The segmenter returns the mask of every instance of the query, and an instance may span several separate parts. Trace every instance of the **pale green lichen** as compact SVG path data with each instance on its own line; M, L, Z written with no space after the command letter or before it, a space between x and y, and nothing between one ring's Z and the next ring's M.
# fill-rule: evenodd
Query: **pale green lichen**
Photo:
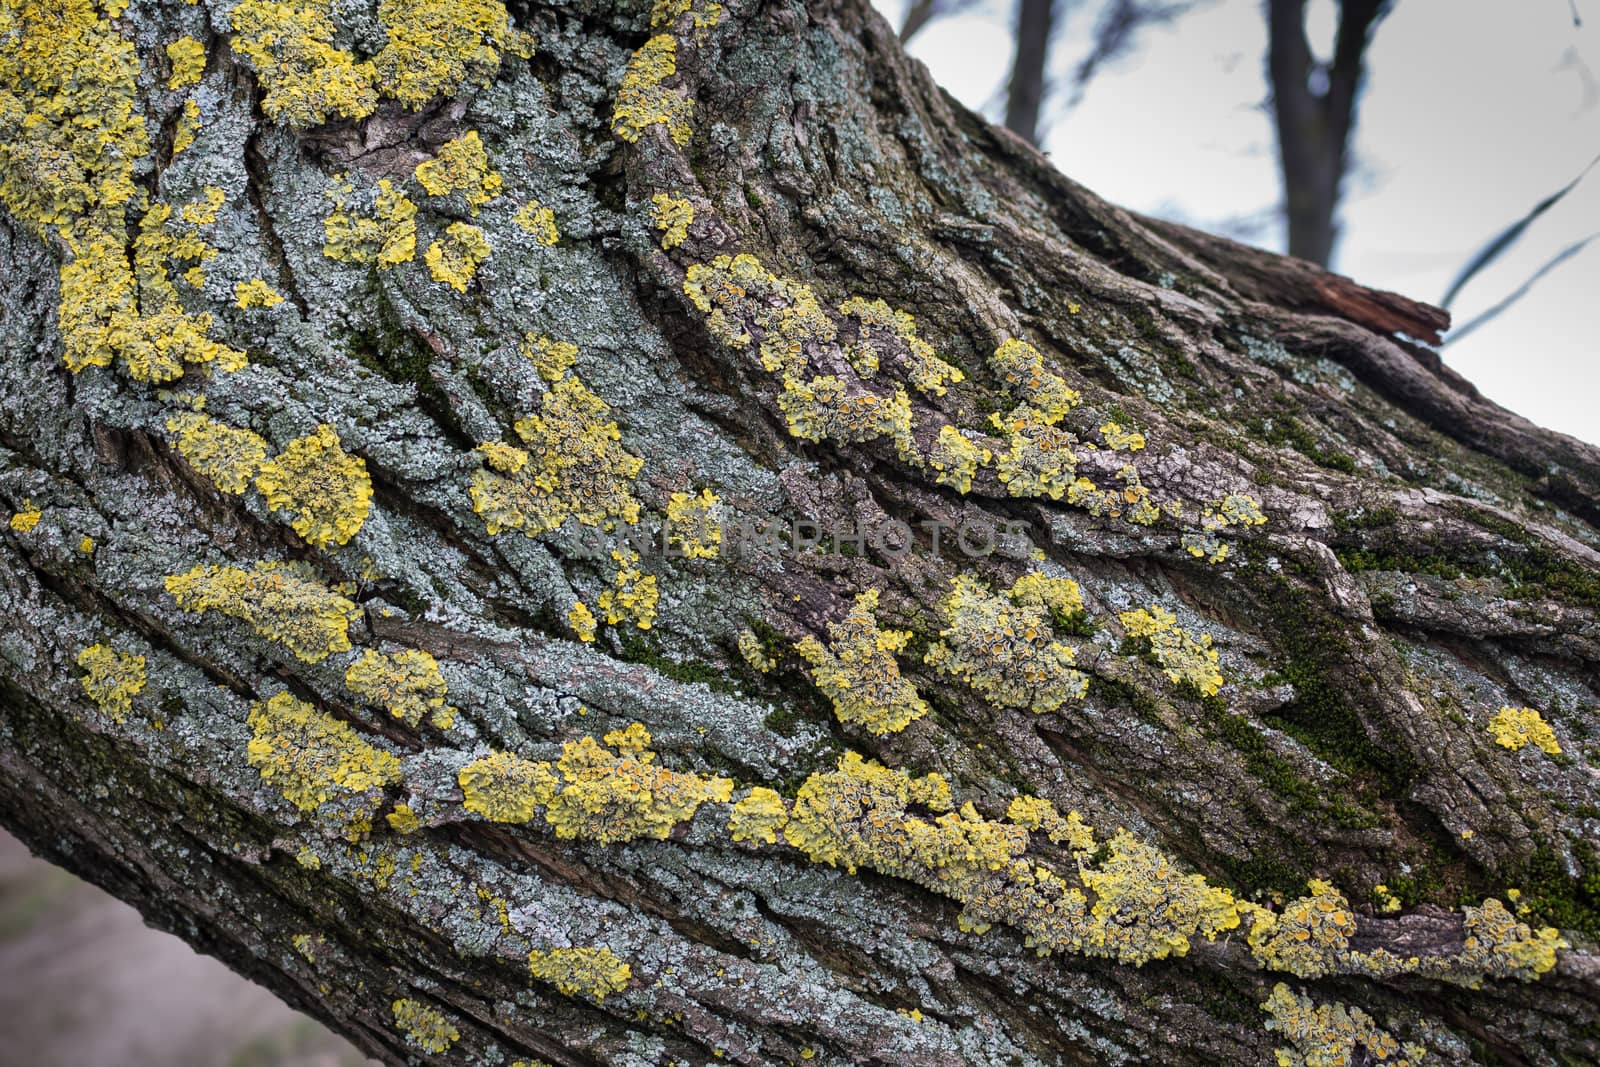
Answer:
M436 281L447 285L463 294L479 268L491 255L492 247L480 228L460 221L447 226L444 239L432 241L423 256L431 276Z
M503 188L503 179L492 167L477 130L468 130L465 134L442 145L434 158L423 162L415 168L415 178L428 194L435 197L445 197L460 192L472 214L476 215L480 207L499 196Z
M104 644L95 644L84 649L78 656L76 662L86 673L80 681L86 693L105 714L120 725L132 708L132 698L144 689L147 683L144 656L118 651Z
M165 588L183 611L199 613L214 610L246 622L262 637L281 643L304 662L319 662L331 654L351 649L348 627L362 617L359 606L319 582L310 568L300 564L261 562L248 569L229 566L198 566L186 573L165 579Z
M631 968L607 947L594 948L560 948L545 950L533 950L529 955L530 972L534 978L551 983L565 996L583 995L599 1001L609 994L623 990L632 976Z
M175 435L174 445L190 466L206 477L221 491L236 495L245 493L266 457L268 446L264 439L250 430L231 427L199 412L186 412L169 419L165 427Z
M453 723L456 709L446 703L447 685L433 656L423 650L405 649L391 656L369 649L345 671L345 686L368 703L385 710L415 728L426 715L435 727L447 730Z
M442 1013L410 999L396 999L391 1006L396 1027L406 1033L408 1042L427 1052L438 1054L446 1052L461 1037L458 1028L449 1022Z
M1219 656L1208 633L1195 636L1178 625L1176 616L1159 605L1152 605L1148 608L1121 613L1119 617L1130 638L1147 640L1150 650L1164 672L1174 684L1186 683L1195 686L1203 695L1212 696L1219 691L1224 681L1218 666Z
M930 710L912 684L902 676L895 654L903 649L912 636L910 631L879 629L875 617L879 596L878 590L869 590L858 595L844 621L829 625L829 641L827 645L808 635L794 646L799 655L811 664L814 684L829 698L840 722L858 725L875 735L899 732Z
M254 481L273 510L290 512L292 528L312 546L320 548L346 543L362 528L370 508L373 487L363 459L346 453L333 426L324 423L309 435L293 440L280 455L262 465Z
M305 813L316 812L324 803L341 800L345 825L358 830L369 822L381 799L381 789L400 780L400 763L395 756L368 743L347 724L285 692L253 706L248 717L253 736L246 751L249 764L257 769L262 779L276 786L288 801Z

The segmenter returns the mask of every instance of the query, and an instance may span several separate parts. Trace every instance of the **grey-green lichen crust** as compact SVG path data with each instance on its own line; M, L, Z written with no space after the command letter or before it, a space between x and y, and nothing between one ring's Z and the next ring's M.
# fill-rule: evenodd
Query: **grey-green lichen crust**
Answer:
M1477 401L1401 349L1372 307L1426 324L1427 310L1324 278L1311 297L1230 273L1210 239L1126 217L943 99L861 5L658 3L545 9L485 0L0 4L0 261L7 330L0 391L0 795L20 831L388 1057L461 1062L1290 1062L1480 1062L1595 1058L1596 890L1600 456ZM812 548L747 550L739 526L804 519L834 533ZM897 521L916 531L911 553L836 535ZM964 550L960 529L1002 531L990 553ZM1445 415L1466 411L1483 427L1459 442ZM667 553L631 540L668 525Z

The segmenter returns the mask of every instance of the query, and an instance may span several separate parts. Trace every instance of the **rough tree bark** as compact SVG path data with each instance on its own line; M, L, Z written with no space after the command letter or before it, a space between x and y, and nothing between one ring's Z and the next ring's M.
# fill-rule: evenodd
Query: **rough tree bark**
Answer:
M547 5L490 3L58 3L0 2L1 193L0 550L0 820L35 848L394 1063L1194 1063L1353 1062L1578 1063L1600 1058L1597 928L1600 451L1500 410L1413 341L1436 339L1443 313L1288 260L1113 208L942 94L863 0ZM734 551L738 521L916 527L914 551L841 539L817 548ZM692 554L608 550L669 513L721 525L675 524ZM988 556L951 546L959 527L1014 527Z

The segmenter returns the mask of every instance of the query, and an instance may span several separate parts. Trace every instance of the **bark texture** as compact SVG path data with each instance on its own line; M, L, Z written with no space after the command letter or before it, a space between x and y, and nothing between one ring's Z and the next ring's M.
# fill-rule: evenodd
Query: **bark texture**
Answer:
M0 264L0 819L35 848L394 1063L1162 1063L1386 1062L1560 1064L1600 1059L1599 925L1600 450L1534 426L1484 399L1422 346L1447 324L1434 308L1107 204L941 93L864 2L507 5L535 52L506 32L421 89L390 50L405 12L442 12L429 34L465 25L482 48L484 4L266 4L301 13L298 97L281 50L246 39L249 4L38 5L4 0ZM86 172L131 155L132 196L95 192L47 210L28 192L55 188L37 137L112 121L109 107L55 113L16 49L67 19L114 89L118 41L132 44L147 149L68 146ZM738 520L916 526L917 547L698 554L609 554L631 523L706 512L728 532ZM152 374L117 330L83 341L86 294L71 266L119 256L140 269L136 324L174 307L234 351ZM930 521L1014 527L991 556L932 550ZM1514 749L1496 741L1502 708L1536 710L1551 735ZM963 378L917 389L931 365L893 312ZM615 524L598 559L582 551L583 517ZM183 76L184 37L204 46L198 80ZM973 644L983 606L1002 622Z

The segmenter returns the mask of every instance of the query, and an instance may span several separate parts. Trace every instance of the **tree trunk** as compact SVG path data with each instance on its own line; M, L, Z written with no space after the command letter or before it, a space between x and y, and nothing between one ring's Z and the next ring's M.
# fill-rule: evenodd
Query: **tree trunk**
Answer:
M1019 0L1015 38L1015 52L1008 82L1005 122L1006 127L1032 146L1039 143L1039 121L1046 92L1046 71L1055 10L1055 0Z
M1368 1063L1392 1039L1445 1063L1592 1063L1600 1054L1596 989L1600 451L1500 410L1411 340L1436 340L1443 313L1322 271L1109 206L940 92L865 3L674 4L545 6L360 4L174 4L117 10L0 2L0 271L5 337L0 430L0 820L35 848L394 1063L1276 1063L1275 1050ZM815 522L820 545L760 545L747 526ZM627 539L670 518L671 554Z

